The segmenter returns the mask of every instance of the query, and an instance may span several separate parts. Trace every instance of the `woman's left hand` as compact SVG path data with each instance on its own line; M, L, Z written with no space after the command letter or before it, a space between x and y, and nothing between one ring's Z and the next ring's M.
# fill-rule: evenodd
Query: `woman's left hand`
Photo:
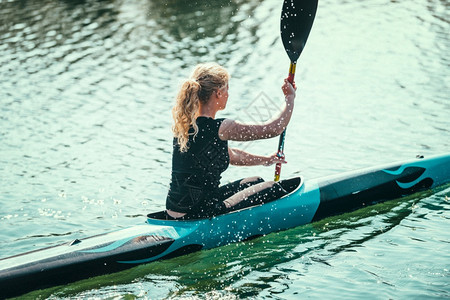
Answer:
M280 157L276 154L278 153L275 153L267 157L263 164L265 166L270 166L277 163L281 163L283 164L287 163L287 162L284 155Z

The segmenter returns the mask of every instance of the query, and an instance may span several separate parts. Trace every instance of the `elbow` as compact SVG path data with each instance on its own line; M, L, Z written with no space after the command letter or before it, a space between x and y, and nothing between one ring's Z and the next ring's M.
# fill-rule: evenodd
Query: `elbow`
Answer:
M263 136L259 137L262 139L267 139L275 137L281 135L286 128L286 126L276 126L270 130L266 131Z
M280 118L276 121L273 132L275 136L278 136L282 134L286 129L286 128L290 121L292 113L292 109L288 109L282 116L281 114Z
M287 125L278 123L278 124L275 125L268 128L265 128L264 134L260 136L261 139L265 139L272 138L278 136L282 134L286 128L286 126Z
M275 135L278 136L280 135L285 131L286 127L287 126L279 126L276 131Z
M282 119L278 122L277 123L274 129L274 135L277 136L281 135L285 130L289 122L290 118L280 118Z

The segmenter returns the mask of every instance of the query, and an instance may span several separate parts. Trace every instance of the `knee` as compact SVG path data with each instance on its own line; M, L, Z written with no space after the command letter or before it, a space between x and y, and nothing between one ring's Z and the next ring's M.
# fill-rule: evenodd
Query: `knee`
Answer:
M243 178L245 179L241 180L240 184L251 184L249 185L257 184L265 181L264 180L264 179L258 176L254 176L254 177Z
M271 189L275 187L278 187L279 186L278 182L277 182L270 180L272 181L266 181L260 184L261 188L264 189Z

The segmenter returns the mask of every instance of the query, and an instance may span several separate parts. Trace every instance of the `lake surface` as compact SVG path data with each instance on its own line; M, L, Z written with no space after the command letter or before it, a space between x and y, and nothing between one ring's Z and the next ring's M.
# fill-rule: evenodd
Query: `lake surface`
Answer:
M0 209L0 257L143 223L148 212L164 209L171 169L171 106L180 83L198 62L215 61L226 66L232 75L228 107L218 117L259 121L271 115L282 102L281 83L288 73L289 61L279 37L280 1L235 0L231 1L49 0L34 1L0 0ZM307 179L383 163L450 152L450 3L444 0L412 1L353 1L321 0L311 34L298 63L296 78L298 88L295 111L287 131L285 150L287 163L282 170L282 179L302 174ZM149 298L202 298L212 299L267 298L271 299L326 298L410 299L450 297L449 187L432 192L422 193L401 201L394 201L246 242L137 267L127 271L32 293L29 298L110 298L118 299ZM258 174L268 180L273 177L273 167L230 167L224 175L224 182ZM278 139L233 145L261 155L276 152Z

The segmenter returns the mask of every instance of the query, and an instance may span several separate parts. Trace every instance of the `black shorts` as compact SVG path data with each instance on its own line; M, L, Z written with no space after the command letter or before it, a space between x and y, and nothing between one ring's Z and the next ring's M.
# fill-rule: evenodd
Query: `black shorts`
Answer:
M240 191L264 181L261 177L255 177L255 180L245 180L244 184L242 182L245 178L223 185L214 193L207 197L208 201L201 209L200 211L187 213L187 214L176 220L187 220L192 219L207 218L248 207L272 201L286 194L285 190L277 183L270 187L260 191L252 195L230 208L226 207L223 201ZM171 216L167 215L167 219L174 220Z

